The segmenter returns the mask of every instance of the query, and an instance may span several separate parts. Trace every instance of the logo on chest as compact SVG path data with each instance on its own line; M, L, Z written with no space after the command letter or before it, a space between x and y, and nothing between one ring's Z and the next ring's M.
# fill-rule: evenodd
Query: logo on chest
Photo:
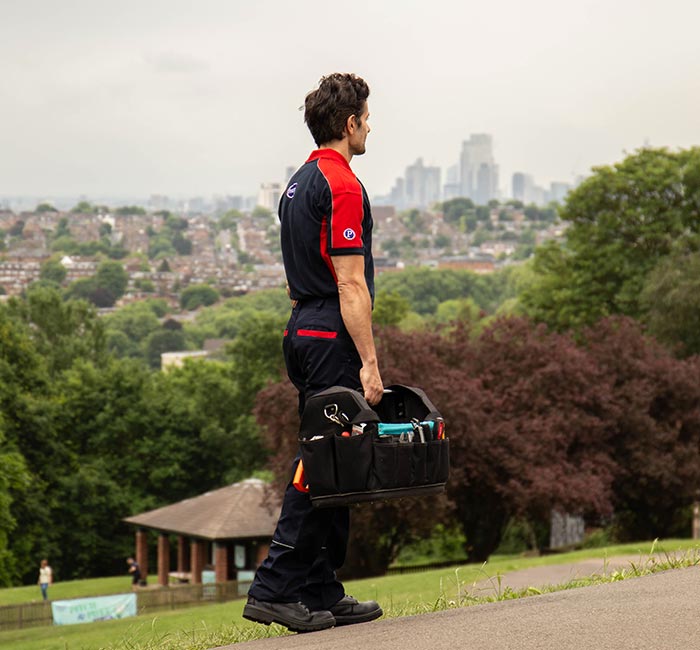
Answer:
M297 189L298 183L293 183L295 184L290 185L287 190L286 192L286 196L291 199L293 198Z

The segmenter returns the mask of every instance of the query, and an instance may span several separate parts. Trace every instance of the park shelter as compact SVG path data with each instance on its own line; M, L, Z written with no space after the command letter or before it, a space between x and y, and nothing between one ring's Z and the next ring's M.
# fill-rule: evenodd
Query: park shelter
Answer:
M144 577L148 574L148 554L149 530L158 534L157 563L159 584L167 586L171 577L201 585L203 570L214 568L216 583L242 579L256 569L266 556L280 510L279 502L271 496L267 484L258 479L249 479L173 504L125 518L124 522L137 527L135 558ZM176 570L172 571L170 536L177 536Z

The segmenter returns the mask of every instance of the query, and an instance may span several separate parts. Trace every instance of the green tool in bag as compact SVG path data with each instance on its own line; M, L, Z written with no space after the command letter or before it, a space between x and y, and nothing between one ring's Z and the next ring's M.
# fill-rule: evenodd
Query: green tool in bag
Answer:
M398 436L400 442L425 442L429 440L435 439L433 434L435 423L434 421L419 421L415 419L407 423L378 423L378 436Z

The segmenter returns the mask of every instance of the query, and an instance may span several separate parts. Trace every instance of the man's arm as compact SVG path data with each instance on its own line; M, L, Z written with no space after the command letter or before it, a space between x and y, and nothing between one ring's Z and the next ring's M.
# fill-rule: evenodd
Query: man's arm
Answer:
M370 405L377 404L382 398L383 386L379 371L371 324L371 300L365 278L364 257L360 255L339 255L331 257L337 279L341 314L344 323L357 349L362 362L360 378L365 397Z

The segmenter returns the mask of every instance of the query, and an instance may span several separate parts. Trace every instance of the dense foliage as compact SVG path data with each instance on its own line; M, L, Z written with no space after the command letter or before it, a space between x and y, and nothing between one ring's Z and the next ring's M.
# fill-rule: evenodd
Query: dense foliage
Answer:
M620 540L688 533L689 504L700 495L700 337L700 148L676 152L646 148L611 167L600 168L569 196L560 216L570 224L564 241L538 247L534 262L482 276L464 271L417 268L378 276L375 312L380 367L385 382L422 386L447 417L453 467L447 494L437 499L409 499L355 508L347 571L359 576L382 572L404 546L439 526L460 528L469 558L484 559L498 547L511 521L524 522L532 530L546 530L552 509L583 514L587 522L604 524ZM98 318L94 306L112 304L126 287L126 273L119 262L104 260L93 278L76 281L61 293L66 273L57 256L43 265L40 279L25 295L0 304L0 584L35 581L37 560L48 555L59 579L120 572L133 547L132 531L120 523L123 517L236 481L269 467L278 489L286 483L296 446L296 395L282 372L281 334L290 310L283 288L221 301L206 284L183 294L183 309L198 309L189 319L173 313L164 300L147 300ZM161 232L151 232L151 257L190 247L183 221L164 212ZM443 205L445 218L477 234L490 209L458 199ZM161 352L199 349L212 342L222 345L214 360L201 360L161 373ZM67 221L56 233L55 249L64 251L72 245ZM552 207L537 213L542 223L554 220ZM418 214L402 214L406 227L415 225Z

